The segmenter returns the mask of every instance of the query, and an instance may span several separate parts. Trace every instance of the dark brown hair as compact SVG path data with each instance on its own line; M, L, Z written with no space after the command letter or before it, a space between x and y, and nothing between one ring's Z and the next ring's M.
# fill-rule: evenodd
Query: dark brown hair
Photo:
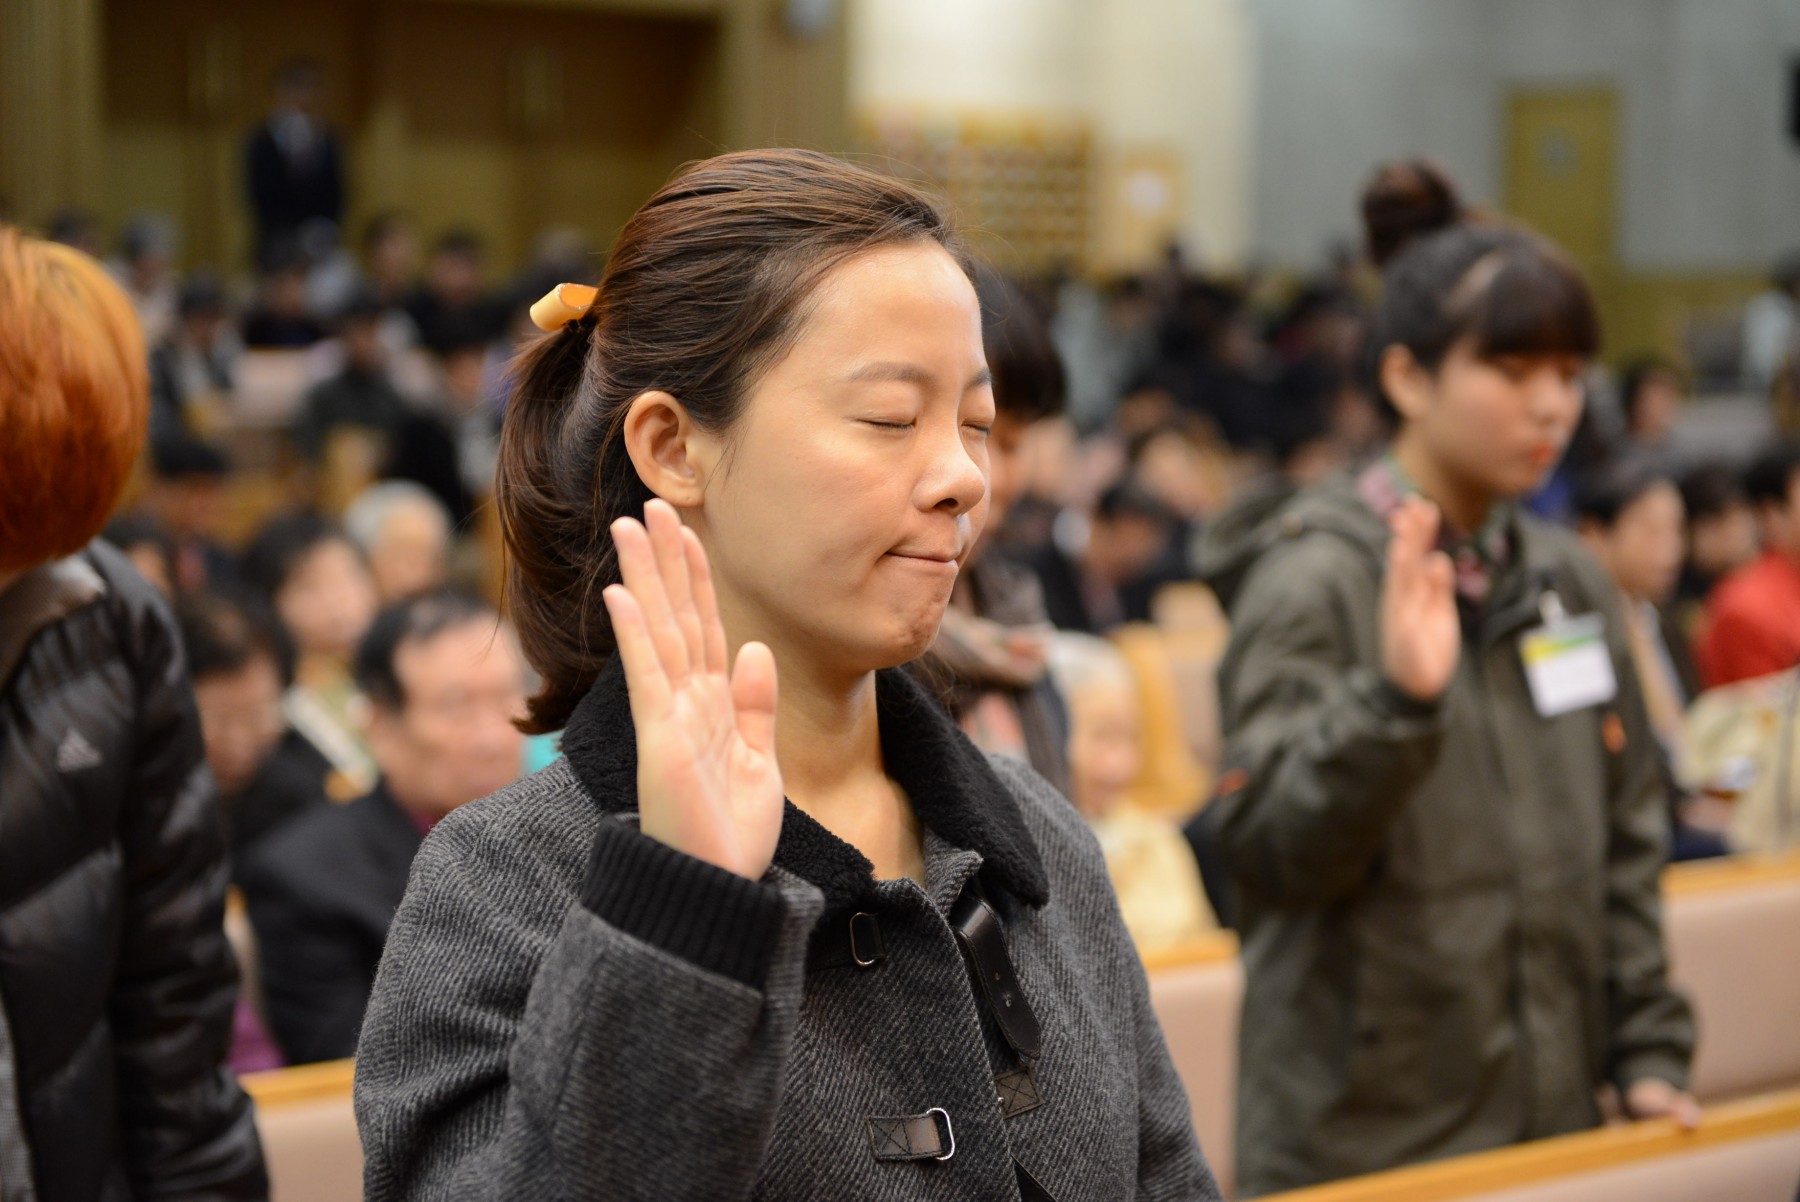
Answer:
M622 439L623 422L633 400L646 391L663 390L677 398L700 427L717 432L731 426L752 383L790 348L805 318L808 299L827 271L862 252L897 243L927 239L947 248L968 268L952 225L938 205L908 184L822 154L791 149L726 154L685 167L630 219L613 248L595 305L583 319L530 345L517 360L502 436L495 494L508 553L507 605L527 657L542 678L521 728L536 734L561 728L616 648L600 592L620 578L609 526L618 517L639 515L652 494L636 473Z
M1464 207L1450 178L1432 162L1419 160L1383 166L1364 190L1362 208L1371 258L1383 271L1382 293L1368 343L1372 367L1388 345L1404 345L1424 369L1435 370L1455 343L1469 337L1479 357L1569 354L1589 358L1600 346L1600 324L1591 291L1578 266L1555 244L1522 226Z
M1064 412L1067 388L1066 370L1043 318L1016 284L989 266L977 264L974 279L982 315L984 350L992 376L997 411L1025 424Z

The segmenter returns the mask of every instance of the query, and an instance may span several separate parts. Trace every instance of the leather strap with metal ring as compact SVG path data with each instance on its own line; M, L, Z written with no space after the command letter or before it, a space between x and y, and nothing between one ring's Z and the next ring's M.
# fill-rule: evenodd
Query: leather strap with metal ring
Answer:
M972 881L958 898L951 912L951 926L1000 1031L1015 1053L1027 1061L1035 1060L1042 1052L1042 1028L1022 989L1008 951L1000 918Z
M949 1161L955 1154L955 1135L950 1115L942 1107L933 1107L920 1114L895 1116L871 1116L865 1120L872 1153L877 1161L911 1161L926 1160Z

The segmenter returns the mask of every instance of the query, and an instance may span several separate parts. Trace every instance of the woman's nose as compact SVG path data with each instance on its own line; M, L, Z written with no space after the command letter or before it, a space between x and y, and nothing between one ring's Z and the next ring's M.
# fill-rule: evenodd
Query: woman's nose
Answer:
M989 473L985 448L979 444L972 446L959 426L947 436L940 435L932 440L929 466L923 482L927 492L925 508L946 510L959 515L973 510L987 494Z
M1571 424L1579 418L1585 395L1584 383L1579 379L1571 379L1554 369L1545 369L1533 374L1530 390L1530 408L1534 417L1544 421Z

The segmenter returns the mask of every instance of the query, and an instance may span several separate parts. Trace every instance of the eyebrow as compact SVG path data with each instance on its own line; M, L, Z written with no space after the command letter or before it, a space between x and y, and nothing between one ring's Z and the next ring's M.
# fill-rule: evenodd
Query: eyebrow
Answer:
M860 366L847 377L850 382L897 382L915 385L927 390L935 384L935 378L931 373L916 365L897 362L876 362ZM991 384L993 379L991 369L985 366L965 384L965 392Z

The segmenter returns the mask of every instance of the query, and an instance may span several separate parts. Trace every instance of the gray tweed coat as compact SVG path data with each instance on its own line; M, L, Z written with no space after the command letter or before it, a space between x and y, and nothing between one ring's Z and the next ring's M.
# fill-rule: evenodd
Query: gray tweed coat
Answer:
M355 1098L371 1202L405 1199L1019 1200L1015 1160L1059 1202L1218 1199L1095 842L1071 806L1029 770L980 755L902 673L881 673L878 684L884 758L926 827L926 882L873 880L868 860L789 804L772 871L752 882L687 857L635 831L635 744L622 674L616 666L597 683L565 731L566 760L447 817L424 843L387 944L360 1044ZM1041 1104L1007 1118L997 1102L995 1076L1019 1066L972 985L946 916L967 881L975 877L1002 917L1019 982L1043 1026L1043 1052L1032 1067ZM924 1114L938 1108L954 1131L955 1153L946 1160L878 1160L868 1118ZM876 913L887 958L874 968L807 966L812 933L859 911Z

